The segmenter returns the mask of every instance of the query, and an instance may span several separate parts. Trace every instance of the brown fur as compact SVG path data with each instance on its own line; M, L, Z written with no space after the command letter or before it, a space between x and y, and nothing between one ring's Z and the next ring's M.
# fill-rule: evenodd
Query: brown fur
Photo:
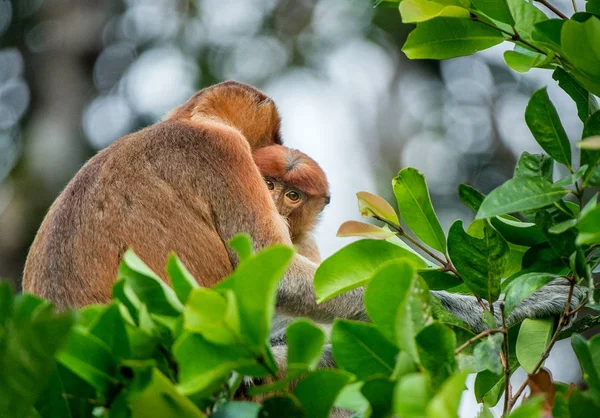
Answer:
M321 258L319 251L313 236L313 232L319 220L321 213L330 200L329 186L324 171L312 158L298 150L288 148L282 145L274 145L258 149L252 156L263 177L273 179L280 185L270 192L280 214L285 217L290 229L291 239L298 253L316 262L320 262ZM298 204L289 208L284 208L286 204L283 194L290 189L296 189L302 192L302 197Z
M280 119L273 101L253 87L235 82L225 82L200 91L161 122L120 139L94 157L83 166L53 204L43 222L30 250L24 272L23 289L49 299L61 309L108 302L123 251L130 247L166 281L164 266L169 252L175 251L200 284L210 287L232 272L237 263L237 254L225 243L237 233L246 232L252 237L256 251L275 243L292 245L287 225L278 213L251 154L262 147L280 143ZM302 255L297 255L280 283L277 304L279 313L330 320L337 316L358 319L365 318L361 288L322 304L316 304L312 280L317 265Z

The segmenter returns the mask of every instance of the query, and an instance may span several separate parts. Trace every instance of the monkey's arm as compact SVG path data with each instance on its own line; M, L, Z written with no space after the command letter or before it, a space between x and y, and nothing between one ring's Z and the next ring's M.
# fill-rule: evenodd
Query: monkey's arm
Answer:
M553 281L543 287L521 302L510 314L507 319L507 325L510 326L527 318L546 318L560 315L564 312L570 285L567 279L561 278ZM473 296L454 294L443 291L431 291L432 295L438 298L446 309L470 325L476 332L480 332L488 328L483 319L483 309ZM571 300L571 309L577 307L586 295L580 287L575 286ZM497 324L501 324L500 302L496 301L494 305L494 313Z

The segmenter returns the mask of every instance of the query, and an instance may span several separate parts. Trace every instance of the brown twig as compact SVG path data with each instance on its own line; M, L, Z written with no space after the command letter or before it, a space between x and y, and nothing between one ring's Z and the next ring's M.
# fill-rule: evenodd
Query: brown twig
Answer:
M535 0L543 5L554 13L561 18L565 20L566 20L570 19L567 16L546 0Z
M495 333L499 333L499 332L503 333L506 332L502 329L487 329L476 335L468 340L460 346L455 350L455 355L459 354L460 352L478 340Z
M505 387L504 404L503 415L506 415L509 411L509 400L512 397L511 392L512 390L510 380L511 374L509 358L509 351L508 330L507 326L504 306L504 302L500 302L500 306L502 322L502 328L504 336L504 342L503 347L505 360L504 364L505 382Z
M551 350L556 342L559 334L567 320L574 289L576 283L574 278L570 277L570 286L565 309L559 320L557 327L548 345L542 355L540 359L534 367L531 372L509 401L509 410L511 409L527 386L531 375L535 375L539 370L549 355Z

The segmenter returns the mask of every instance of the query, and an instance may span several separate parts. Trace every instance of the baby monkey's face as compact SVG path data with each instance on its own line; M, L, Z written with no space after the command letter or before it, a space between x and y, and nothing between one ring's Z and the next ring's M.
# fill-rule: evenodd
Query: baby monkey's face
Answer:
M290 185L279 179L269 177L265 177L265 181L278 211L281 215L287 218L296 209L300 207L305 203L306 195L303 191Z

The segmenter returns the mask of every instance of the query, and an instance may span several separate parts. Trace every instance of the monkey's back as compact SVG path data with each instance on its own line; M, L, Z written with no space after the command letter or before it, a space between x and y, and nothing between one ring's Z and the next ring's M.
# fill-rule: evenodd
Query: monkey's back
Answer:
M24 271L23 288L50 300L61 307L107 302L110 298L111 286L116 279L118 265L125 250L130 247L158 274L166 281L164 268L169 252L175 251L202 286L213 284L231 272L232 266L227 249L219 234L210 201L219 193L212 193L216 187L222 187L215 175L227 161L215 161L215 151L205 150L218 142L206 138L203 130L182 122L162 122L120 139L88 161L69 183L50 208L31 247Z

